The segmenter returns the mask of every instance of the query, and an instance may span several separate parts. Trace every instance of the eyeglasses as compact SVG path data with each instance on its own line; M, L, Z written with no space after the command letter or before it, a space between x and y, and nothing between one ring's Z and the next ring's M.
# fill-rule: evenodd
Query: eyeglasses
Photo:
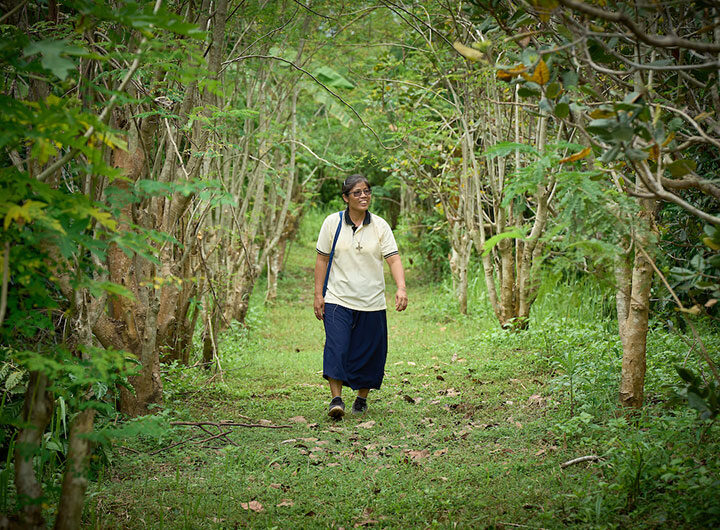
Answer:
M362 196L362 195L371 196L372 193L371 189L364 189L362 190L357 190L350 192L350 193L353 197L358 198Z

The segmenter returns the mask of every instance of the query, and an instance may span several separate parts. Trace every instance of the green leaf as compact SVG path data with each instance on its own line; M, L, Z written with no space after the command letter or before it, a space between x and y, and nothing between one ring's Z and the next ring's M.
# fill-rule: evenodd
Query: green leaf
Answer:
M570 106L566 103L558 103L555 107L554 112L557 117L561 119L563 119L569 116L570 110Z
M47 40L32 42L25 47L23 51L25 56L30 56L40 54L42 66L50 71L61 80L65 80L69 73L77 67L74 62L64 55L77 55L84 54L85 50L76 46L68 45L65 40L57 40L49 39Z
M314 75L324 84L330 87L335 88L352 89L356 86L329 66L322 66L314 71Z
M522 87L518 89L518 95L523 98L539 96L540 94L538 91L532 90L526 87Z
M5 382L5 390L8 391L12 390L21 380L23 375L23 371L15 371L8 376Z
M673 177L681 177L694 171L697 167L697 161L690 159L680 159L673 162L667 166L668 170Z
M577 72L573 71L565 71L562 75L563 84L567 87L573 87L578 85L579 78Z
M561 93L562 89L562 85L558 82L554 82L549 84L546 90L546 97L550 99L554 99Z
M612 136L615 140L622 141L631 141L635 135L633 127L622 125L615 127L612 131Z
M485 150L483 155L491 158L501 156L506 156L517 151L539 155L538 151L533 147L529 145L512 142L501 142Z
M647 159L649 155L646 151L641 150L632 148L625 149L625 154L626 158L632 161L638 161Z
M619 155L621 150L621 146L619 144L614 146L608 150L604 152L600 159L603 163L608 163L612 162L617 159Z
M542 98L540 102L539 103L539 108L545 112L550 113L554 112L553 111L553 106L547 98Z
M688 383L693 385L697 384L698 380L697 376L691 371L684 367L675 365L676 371L681 378Z
M94 296L98 296L105 292L109 294L124 297L133 300L135 299L133 293L125 287L116 283L108 281L103 281L101 282L92 282L89 286L90 291Z
M687 400L690 407L696 410L700 413L703 418L712 417L712 412L703 398L696 393L692 391L688 391L686 395Z
M491 251L501 240L510 238L515 239L520 239L525 236L524 232L518 228L513 229L496 235L487 240L483 246L483 250L482 257L487 256Z

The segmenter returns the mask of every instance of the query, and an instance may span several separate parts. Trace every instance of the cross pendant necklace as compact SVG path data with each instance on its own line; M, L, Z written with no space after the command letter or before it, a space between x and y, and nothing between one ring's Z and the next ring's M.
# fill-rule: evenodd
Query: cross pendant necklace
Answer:
M364 232L365 231L361 232L361 235L359 239L356 243L356 249L359 253L363 248L361 244L364 233ZM353 235L355 235L354 233Z

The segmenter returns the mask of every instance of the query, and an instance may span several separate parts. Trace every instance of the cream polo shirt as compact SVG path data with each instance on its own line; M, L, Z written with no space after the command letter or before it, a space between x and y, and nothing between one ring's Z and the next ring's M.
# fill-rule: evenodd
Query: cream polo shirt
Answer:
M366 311L386 310L386 303L384 294L385 284L383 270L383 260L399 253L391 228L388 223L380 217L367 212L363 223L353 232L353 224L346 209L343 215L343 220L330 271L325 302L341 305L350 309ZM317 252L324 256L329 256L334 238L340 218L337 211L326 218L321 228L316 247Z

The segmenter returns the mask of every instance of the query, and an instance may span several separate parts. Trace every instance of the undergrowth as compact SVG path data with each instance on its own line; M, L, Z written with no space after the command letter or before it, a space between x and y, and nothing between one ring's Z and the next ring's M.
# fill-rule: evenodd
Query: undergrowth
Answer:
M374 526L392 528L586 527L591 528L689 528L719 526L719 428L675 398L679 382L673 365L701 366L697 352L679 332L654 322L649 334L646 407L633 416L618 408L617 395L622 351L613 316L611 293L589 282L548 279L534 308L529 331L511 334L499 328L491 312L479 273L471 281L469 315L460 315L455 308L451 284L419 284L413 267L409 267L410 307L403 315L388 310L390 350L383 389L371 393L367 414L333 423L326 415L329 393L321 376L323 332L312 311L312 273L314 234L305 227L291 250L276 304L263 307L259 287L247 325L231 328L219 341L222 373L175 365L166 367L164 422L166 435L122 440L115 445L111 462L92 486L83 521L90 528L309 528ZM180 444L198 431L169 421L241 421L256 427L233 427L228 437L197 444L199 438ZM720 337L710 329L703 334L708 351L718 352ZM560 464L585 455L589 460L563 468Z

